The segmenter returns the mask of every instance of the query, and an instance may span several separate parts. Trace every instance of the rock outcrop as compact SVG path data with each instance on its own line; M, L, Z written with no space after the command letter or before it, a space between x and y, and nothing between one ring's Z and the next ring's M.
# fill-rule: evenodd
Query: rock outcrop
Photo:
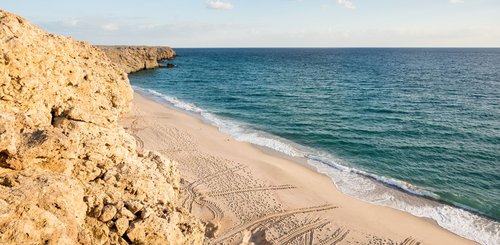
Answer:
M125 244L129 243L146 244L199 244L203 242L204 227L199 221L177 205L179 181L175 163L154 152L137 150L135 139L118 125L118 118L129 110L133 94L127 76L121 68L111 62L104 52L88 44L46 33L20 17L0 10L0 240L0 244ZM157 49L155 57L150 51L145 53L149 61L160 54Z
M174 58L176 54L170 47L162 47L140 46L96 46L105 52L108 57L124 71L127 73L129 73L145 69L149 69L156 68L160 66L159 61L170 59Z

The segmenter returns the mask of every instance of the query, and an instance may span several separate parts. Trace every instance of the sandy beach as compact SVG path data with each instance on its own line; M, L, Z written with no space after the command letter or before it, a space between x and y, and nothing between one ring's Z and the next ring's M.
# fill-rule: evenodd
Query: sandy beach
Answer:
M122 125L137 138L139 147L157 151L178 162L178 167L182 177L181 186L183 195L181 199L182 205L196 216L208 223L208 244L238 244L242 242L281 244L470 244L474 243L445 230L431 221L413 216L407 213L390 208L366 203L340 193L329 178L300 163L303 159L288 159L268 151L264 151L248 143L236 141L213 126L206 124L196 117L148 99L135 92L132 113L122 120Z

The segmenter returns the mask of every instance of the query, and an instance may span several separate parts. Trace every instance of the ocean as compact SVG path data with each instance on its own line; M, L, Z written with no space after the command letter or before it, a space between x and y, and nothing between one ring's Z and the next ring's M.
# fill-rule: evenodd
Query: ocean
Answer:
M197 115L237 139L273 149L287 155L307 158L309 163L321 172L327 174L342 192L366 201L399 209L418 216L432 218L441 226L457 234L484 244L500 244L500 49L373 49L369 48L323 49L282 48L236 49L175 49L179 57L165 63L174 63L177 68L140 71L129 76L134 89L162 102Z

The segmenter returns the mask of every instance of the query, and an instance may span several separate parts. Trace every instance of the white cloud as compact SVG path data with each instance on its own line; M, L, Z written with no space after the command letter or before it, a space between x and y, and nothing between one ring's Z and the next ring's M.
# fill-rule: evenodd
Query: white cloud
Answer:
M355 7L352 1L350 0L337 0L337 3L349 9L355 9Z
M115 24L111 23L107 23L102 25L101 24L101 28L106 31L114 31L118 30L118 26Z
M221 0L208 0L207 3L207 7L211 8L212 9L221 9L226 10L235 8L234 7L234 5L232 3L223 1Z
M75 26L69 26L67 21L57 21L41 22L35 23L50 32L61 34L94 44L121 45L169 45L175 47L498 47L498 40L500 40L500 30L493 25L478 25L470 28L429 26L425 25L409 27L401 26L353 29L341 25L315 26L310 28L300 27L287 29L283 28L278 29L265 23L238 24L234 23L214 23L182 21L162 23L146 19L134 19L130 17L113 17L99 18L86 17L74 19L79 23ZM102 28L106 25L113 30L113 25L118 29L111 31ZM447 4L448 0L441 0Z
M465 1L463 0L450 0L448 1L452 4L457 4L462 3Z
M67 20L63 20L62 22L65 26L72 27L76 27L79 23L80 21L77 19L69 19Z

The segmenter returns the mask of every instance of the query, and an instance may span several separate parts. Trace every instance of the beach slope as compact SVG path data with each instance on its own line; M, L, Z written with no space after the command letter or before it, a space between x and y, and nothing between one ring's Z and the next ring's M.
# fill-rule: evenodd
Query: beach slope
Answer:
M208 244L237 244L241 243L269 244L473 244L473 242L460 237L440 227L431 221L413 216L405 212L360 201L340 193L329 178L300 163L304 159L291 159L246 143L237 141L194 116L170 108L149 99L135 92L132 113L121 122L129 133L136 137L140 147L148 148L162 153L179 162L179 169L181 173L182 205L207 222Z

